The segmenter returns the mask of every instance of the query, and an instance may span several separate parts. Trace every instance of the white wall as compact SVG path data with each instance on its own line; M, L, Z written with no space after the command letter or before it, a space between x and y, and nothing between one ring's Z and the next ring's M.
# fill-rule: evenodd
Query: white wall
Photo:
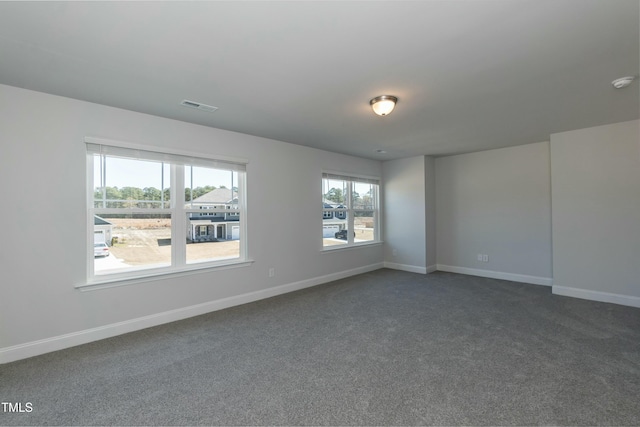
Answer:
M2 191L0 265L2 277L0 305L0 362L59 348L315 284L382 266L382 245L321 254L321 169L366 175L381 176L381 162L326 152L305 147L156 117L7 86L0 85L0 179ZM256 261L251 266L146 282L133 285L90 291L79 291L73 287L86 281L86 244L85 135L148 145L248 159L248 208L249 256ZM274 224L281 224L285 232L273 233ZM267 272L275 267L275 277L269 278Z
M384 216L384 235L385 247L384 254L385 266L392 268L421 273L427 273L426 238L426 229L427 223L425 207L425 161L424 156L408 158L383 162Z
M385 249L384 258L386 267L408 271L423 273L436 271L435 171L435 163L433 158L429 156L418 156L408 158L383 162L383 185L385 197L384 206L385 219L384 230Z
M435 160L432 156L424 156L425 167L424 168L425 172L424 176L425 184L425 194L426 234L426 260L428 272L436 271L437 265L437 241L436 236L437 232L436 213L436 193Z
M551 210L549 142L543 142L520 146L438 158L435 160L437 244L437 269L546 285L551 285L552 269L551 240ZM477 261L477 254L488 254L488 262Z
M630 305L640 307L640 136L639 129L640 121L632 121L551 135L551 168L552 180L554 293Z

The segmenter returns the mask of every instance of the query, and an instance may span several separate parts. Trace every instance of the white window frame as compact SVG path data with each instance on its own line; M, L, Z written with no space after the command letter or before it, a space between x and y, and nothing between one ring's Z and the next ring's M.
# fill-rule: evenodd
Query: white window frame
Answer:
M347 174L338 172L327 171L323 171L321 183L323 187L321 193L323 197L322 203L323 219L322 226L320 229L321 233L324 226L324 213L329 211L333 213L333 217L338 218L338 213L346 213L347 224L346 229L353 232L347 232L347 240L345 244L333 245L325 246L321 236L321 245L322 251L333 251L348 248L373 245L381 243L380 225L381 221L380 192L381 180L377 177ZM324 205L324 179L342 180L348 182L346 187L347 193L344 198L343 208L326 208ZM369 241L359 242L354 242L354 213L357 211L370 211L373 210L374 230L374 239ZM373 209L355 209L353 206L352 193L354 182L374 184L376 190L372 197L373 205Z
M188 274L214 269L244 266L254 262L248 258L246 200L246 170L247 160L219 156L213 157L209 155L178 150L159 149L156 147L91 137L84 137L87 148L86 165L87 189L87 272L87 283L75 286L78 288L115 283L118 285L148 280L158 276ZM172 250L170 266L141 268L118 272L96 275L94 269L94 257L93 250L94 228L94 216L97 210L101 213L121 213L123 208L94 208L94 156L98 151L108 155L111 151L122 157L140 160L152 160L156 161L160 159L171 166L170 182L170 206L166 208L134 208L126 209L127 213L171 214L171 230ZM200 208L188 207L189 202L184 201L184 192L185 186L184 169L189 166L197 166L238 171L238 204L234 206L233 212L240 216L239 224L240 228L239 258L193 263L186 263L186 243L187 231L184 223L189 214L203 212ZM217 212L230 213L227 209L216 206L211 211L211 215Z

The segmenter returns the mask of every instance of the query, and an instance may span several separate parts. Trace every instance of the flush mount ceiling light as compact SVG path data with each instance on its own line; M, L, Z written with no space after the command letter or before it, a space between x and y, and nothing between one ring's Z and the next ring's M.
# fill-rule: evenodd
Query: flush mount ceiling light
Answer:
M370 104L375 114L382 116L386 116L392 112L399 98L389 95L381 95L370 100Z
M629 76L625 77L619 78L613 81L612 80L612 84L616 89L620 89L629 86L635 78L634 76Z

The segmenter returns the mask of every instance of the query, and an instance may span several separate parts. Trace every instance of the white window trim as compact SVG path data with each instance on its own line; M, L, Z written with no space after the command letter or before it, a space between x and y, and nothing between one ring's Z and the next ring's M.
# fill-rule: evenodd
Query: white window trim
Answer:
M101 288L143 282L160 278L179 276L202 272L250 265L254 261L248 258L246 200L246 167L248 160L222 156L212 156L207 154L178 150L160 148L151 146L88 136L84 138L85 145L100 145L131 150L139 150L159 155L176 156L193 159L196 166L216 167L216 163L241 165L244 173L238 173L238 188L243 190L238 193L239 205L244 208L231 210L219 209L220 212L241 214L244 219L239 223L241 236L239 258L186 264L186 245L174 245L172 252L170 266L153 266L95 276L93 251L88 250L93 247L95 206L93 202L94 194L94 167L93 154L86 153L87 239L86 243L87 265L87 282L74 287L79 288L93 288L97 286ZM180 198L174 196L170 202L170 208L139 208L126 210L133 213L170 213L175 224L179 224L181 216L200 211L180 205ZM170 188L185 188L183 166L169 161L171 169ZM171 237L174 242L186 242L186 227L171 226ZM121 208L113 211L122 212ZM200 164L203 159L205 164Z
M168 272L149 271L147 274L142 274L134 277L130 276L118 277L109 277L102 280L96 280L89 283L76 284L75 288L82 291L104 289L141 283L152 281L183 277L215 271L249 266L254 262L253 258L240 261L234 259L233 262L227 262L216 265L206 264L208 265L198 264L194 264L192 268L184 270L175 270ZM146 270L137 270L141 272Z
M370 241L359 242L355 242L353 233L347 233L347 242L344 244L325 246L321 237L320 242L321 252L329 252L382 244L380 225L382 221L380 198L381 179L375 176L354 174L327 170L323 170L321 176L321 182L325 179L332 179L349 181L349 185L347 185L347 196L345 194L346 208L325 208L323 203L322 211L330 211L334 213L339 212L347 212L347 230L354 230L354 217L353 213L356 211L374 211L374 239ZM352 186L353 182L373 183L377 186L374 198L374 209L354 209L352 206ZM324 219L321 224L324 226ZM322 225L320 228L322 232Z
M384 241L379 239L378 241L372 241L357 243L352 244L354 245L345 245L347 244L340 245L336 245L322 248L324 249L319 252L323 253L327 253L343 251L356 250L360 249L364 247L370 248L375 246L379 246L383 245Z
M84 137L84 144L89 144L104 145L114 147L119 147L129 149L146 151L156 153L180 156L183 157L191 157L195 159L205 159L212 162L219 161L226 163L235 163L243 165L247 165L250 162L244 158L219 155L212 156L211 154L193 151L153 146L126 141L116 140L98 137L88 136Z

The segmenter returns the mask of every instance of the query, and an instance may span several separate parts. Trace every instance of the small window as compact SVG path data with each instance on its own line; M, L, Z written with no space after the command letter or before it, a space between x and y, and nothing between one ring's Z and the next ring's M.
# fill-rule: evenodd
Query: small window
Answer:
M324 173L322 181L323 213L323 222L322 229L323 245L325 249L379 242L379 208L378 201L379 181L375 179L353 177L334 174Z

